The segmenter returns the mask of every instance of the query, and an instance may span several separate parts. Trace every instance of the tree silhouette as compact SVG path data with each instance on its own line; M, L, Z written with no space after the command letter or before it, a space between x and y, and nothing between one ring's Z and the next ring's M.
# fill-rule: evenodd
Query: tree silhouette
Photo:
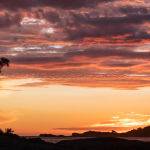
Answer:
M14 133L14 131L10 128L6 128L5 130L5 134L10 135Z
M5 66L9 67L10 61L10 60L4 57L0 58L0 72L1 74L1 69Z
M4 133L2 129L0 129L0 135L3 135Z

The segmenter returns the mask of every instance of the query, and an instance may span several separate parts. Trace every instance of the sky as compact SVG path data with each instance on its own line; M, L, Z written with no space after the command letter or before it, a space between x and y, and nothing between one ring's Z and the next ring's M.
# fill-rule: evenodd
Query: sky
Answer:
M0 128L3 129L9 127L13 128L17 134L24 135L37 135L41 133L70 134L73 132L83 132L88 130L105 131L115 130L121 132L136 128L150 125L150 113L149 109L150 103L150 68L150 4L149 0L53 0L11 0L13 1L0 0L0 57L7 57L10 61L10 67L3 68L0 77Z

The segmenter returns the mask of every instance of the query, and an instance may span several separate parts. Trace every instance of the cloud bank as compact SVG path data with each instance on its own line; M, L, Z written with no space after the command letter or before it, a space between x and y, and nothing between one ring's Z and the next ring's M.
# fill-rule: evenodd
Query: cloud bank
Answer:
M25 0L3 1L0 2L0 55L7 57L11 60L12 64L10 69L5 72L5 76L9 78L24 78L28 77L41 79L41 84L58 84L95 87L110 87L128 89L133 89L150 85L150 72L149 68L150 50L149 48L150 44L150 8L149 10L150 3L145 0L138 1L134 0L113 0L109 1L99 0L85 0L81 1L61 0L45 0L41 1L37 0Z

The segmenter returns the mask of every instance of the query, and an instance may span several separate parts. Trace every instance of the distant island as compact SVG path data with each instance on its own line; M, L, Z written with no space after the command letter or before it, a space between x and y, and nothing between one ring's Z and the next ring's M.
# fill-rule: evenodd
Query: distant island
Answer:
M146 137L150 137L150 126L149 126L142 128L134 129L130 131L122 133L119 133L115 131L109 132L103 132L89 131L82 133L72 133L72 135L70 136L69 137ZM46 134L40 134L39 137L67 137L69 136L60 135Z
M64 135L60 135L48 134L40 134L39 137L67 137Z

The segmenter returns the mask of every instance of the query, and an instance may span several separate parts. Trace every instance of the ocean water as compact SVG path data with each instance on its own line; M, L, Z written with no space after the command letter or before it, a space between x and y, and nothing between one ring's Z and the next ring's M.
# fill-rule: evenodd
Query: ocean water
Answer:
M41 139L47 142L53 143L57 143L61 141L68 140L83 139L92 138L94 137L41 137ZM137 140L146 142L150 142L150 137L118 137L120 138L130 140ZM36 137L25 137L30 139L31 138L38 138Z
M91 137L61 137L63 138L59 137L53 137L55 138L52 137L48 138L50 137L46 137L44 138L40 138L43 140L47 142L55 143L65 140L69 140L82 139L93 138ZM125 137L122 139L133 140L137 140L146 142L150 142L150 137Z
M83 139L92 138L90 137L42 137L41 139L47 142L56 143L57 143L64 140L72 140L79 139Z
M131 140L135 140L147 142L150 142L150 137L124 137L123 139Z

